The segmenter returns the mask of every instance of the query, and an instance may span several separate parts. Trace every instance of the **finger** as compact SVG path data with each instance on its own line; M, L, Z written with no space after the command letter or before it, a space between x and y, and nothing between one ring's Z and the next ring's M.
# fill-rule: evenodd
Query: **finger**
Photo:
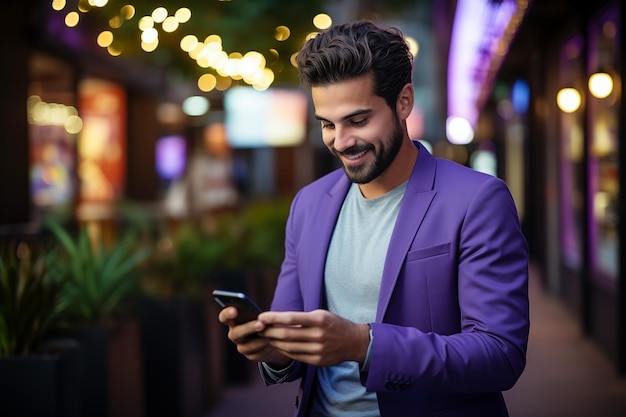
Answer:
M269 343L267 339L262 338L258 337L249 338L244 342L237 344L237 348L238 352L248 357L256 355L259 356L265 356L268 352L273 350L273 347Z
M318 342L324 339L324 334L323 329L316 327L309 327L290 325L273 325L267 327L262 331L258 333L266 338L274 340L310 342Z
M307 342L291 341L278 340L270 339L266 339L270 345L278 350L283 353L290 356L299 355L318 355L322 352L322 348L319 344Z
M262 312L257 319L267 325L301 326L306 326L306 327L318 325L323 311L321 310L317 310L312 312Z
M270 341L271 346L279 353L288 358L305 363L318 366L325 364L324 355L318 351L320 349L315 348L309 343L287 343Z
M237 309L234 307L226 307L220 311L219 315L218 316L218 320L222 323L231 326L233 325L238 313Z
M238 344L244 343L248 341L248 339L255 337L259 337L259 333L256 329L256 321L251 321L243 324L230 326L228 334L228 338L235 343Z

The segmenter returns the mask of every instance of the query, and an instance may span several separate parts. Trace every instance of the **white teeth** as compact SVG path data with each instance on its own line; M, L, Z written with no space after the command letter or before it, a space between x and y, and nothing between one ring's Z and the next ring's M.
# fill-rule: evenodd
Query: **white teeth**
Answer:
M365 154L367 152L365 151L364 151L357 154L351 155L346 155L346 157L350 160L354 160L359 158Z

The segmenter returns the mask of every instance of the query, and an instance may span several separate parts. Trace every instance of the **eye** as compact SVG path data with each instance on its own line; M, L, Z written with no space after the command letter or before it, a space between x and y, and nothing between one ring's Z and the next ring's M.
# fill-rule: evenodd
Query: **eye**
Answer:
M352 119L350 120L350 124L354 126L362 126L366 124L368 120L367 118L363 118L361 119Z
M333 123L322 121L324 122L321 122L322 129L330 129L334 128L334 124Z

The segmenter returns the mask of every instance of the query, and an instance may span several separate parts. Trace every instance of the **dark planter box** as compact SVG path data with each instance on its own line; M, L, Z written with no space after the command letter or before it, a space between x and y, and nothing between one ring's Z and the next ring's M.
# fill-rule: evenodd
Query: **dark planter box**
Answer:
M0 414L4 416L35 417L80 417L80 351L78 347L65 347L57 353L43 356L13 357L0 357Z
M112 417L143 416L143 383L141 363L141 345L139 325L139 320L122 320L106 326L88 326L66 329L61 332L64 337L70 337L76 340L81 348L80 366L81 378L81 417Z
M146 298L143 303L141 325L145 397L145 417L200 417L204 415L207 400L205 396L206 379L205 345L203 311L201 302L178 297L170 299L162 299Z

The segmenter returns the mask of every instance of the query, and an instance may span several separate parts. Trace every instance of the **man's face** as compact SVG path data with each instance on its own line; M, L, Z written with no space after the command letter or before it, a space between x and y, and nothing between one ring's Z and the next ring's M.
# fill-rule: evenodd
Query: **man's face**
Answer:
M389 166L397 155L403 141L403 133L397 117L383 98L373 94L373 79L368 75L325 86L316 86L311 89L316 118L321 122L323 142L341 162L348 177L355 183L366 184L380 176Z

